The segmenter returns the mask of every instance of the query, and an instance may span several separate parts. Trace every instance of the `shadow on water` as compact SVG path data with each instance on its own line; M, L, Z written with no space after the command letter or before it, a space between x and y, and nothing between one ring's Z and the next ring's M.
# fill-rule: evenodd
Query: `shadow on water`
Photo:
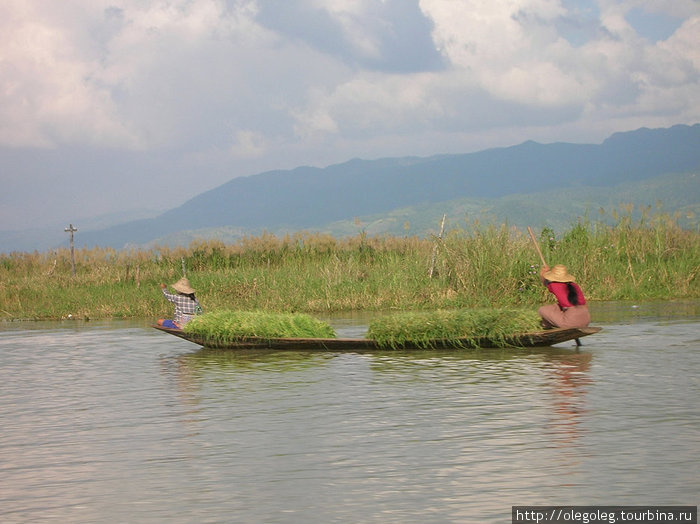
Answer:
M380 350L364 350L341 352L253 350L234 350L201 348L197 351L173 357L178 363L194 370L227 369L242 372L260 371L293 372L309 367L326 365L330 360L343 357L358 358L371 362L373 369L380 372L384 366L393 368L398 364L422 367L431 363L448 362L503 362L525 359L540 359L552 361L590 359L591 355L578 350L574 344L569 347L518 348L494 349L468 349L451 351L443 350L414 350L410 351Z

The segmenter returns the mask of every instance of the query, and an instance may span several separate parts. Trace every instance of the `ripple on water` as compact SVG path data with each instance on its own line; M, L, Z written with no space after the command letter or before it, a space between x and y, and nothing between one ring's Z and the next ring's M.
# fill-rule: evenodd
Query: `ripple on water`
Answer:
M531 351L336 353L229 352L206 350L129 322L63 326L45 322L32 329L5 325L0 332L0 516L6 521L96 522L111 519L136 522L340 522L504 522L513 504L693 504L700 487L696 475L700 450L698 320L638 317L609 323L577 353L569 347Z

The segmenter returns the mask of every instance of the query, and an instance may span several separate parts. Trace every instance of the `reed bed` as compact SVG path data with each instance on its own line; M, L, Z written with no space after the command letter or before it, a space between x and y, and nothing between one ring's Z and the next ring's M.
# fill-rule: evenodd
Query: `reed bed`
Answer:
M75 249L76 275L72 276L69 250L0 255L0 319L121 318L167 317L173 311L163 298L158 284L176 282L185 272L206 312L220 309L318 313L355 310L416 310L532 307L552 299L538 279L540 261L526 232L513 227L485 225L474 222L448 231L442 238L368 236L363 233L342 240L322 234L300 233L295 235L246 237L231 245L216 241L196 242L186 248L157 247L149 250ZM682 230L672 216L662 215L633 220L630 212L622 212L614 225L582 221L559 233L545 227L538 231L538 242L549 265L565 264L581 285L588 300L641 300L699 298L700 236L698 230Z
M500 347L508 346L507 338L515 334L528 333L542 330L541 320L536 311L524 309L474 309L470 310L446 310L411 312L405 312L376 318L370 323L367 338L374 340L382 347L394 349L408 342L429 350L437 339L446 341L458 347L478 347L480 338L487 338Z
M195 317L183 327L185 332L202 336L210 340L219 342L230 343L244 338L257 337L268 339L279 338L335 338L336 334L330 325L307 314L269 313L271 312L220 310Z

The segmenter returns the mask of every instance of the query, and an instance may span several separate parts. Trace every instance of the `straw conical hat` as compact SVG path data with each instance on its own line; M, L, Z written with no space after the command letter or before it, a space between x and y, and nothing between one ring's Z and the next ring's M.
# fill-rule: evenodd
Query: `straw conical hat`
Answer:
M555 265L548 271L544 273L543 277L547 280L551 282L574 282L576 278L568 273L566 267L563 265Z
M172 284L172 288L180 293L187 294L193 294L195 291L191 286L187 278L182 278L174 284Z

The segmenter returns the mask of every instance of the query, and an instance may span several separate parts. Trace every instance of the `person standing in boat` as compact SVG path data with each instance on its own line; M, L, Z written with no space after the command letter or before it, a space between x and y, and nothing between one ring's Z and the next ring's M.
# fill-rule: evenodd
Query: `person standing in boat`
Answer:
M551 268L545 264L540 271L540 276L543 283L555 297L558 303L543 306L537 311L542 318L543 327L548 328L579 328L588 326L591 320L590 315L583 292L573 276L569 274L564 265L556 265Z
M195 291L191 286L187 278L182 278L171 286L178 294L168 293L166 284L161 284L162 292L166 299L175 305L174 315L172 320L168 319L159 319L157 323L160 326L173 329L181 329L196 315L202 312L201 306L195 296Z

